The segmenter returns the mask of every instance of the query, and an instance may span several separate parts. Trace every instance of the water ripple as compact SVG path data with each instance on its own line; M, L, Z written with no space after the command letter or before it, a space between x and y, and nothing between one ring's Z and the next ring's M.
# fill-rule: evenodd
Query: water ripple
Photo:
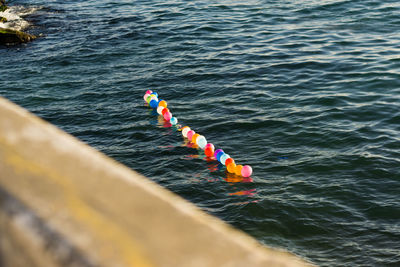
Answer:
M18 1L22 5L41 8L23 18L33 26L28 30L43 37L23 47L0 49L2 64L7 67L0 77L0 93L114 158L147 176L204 209L252 235L265 244L285 248L321 266L397 266L400 261L399 195L400 181L400 84L398 77L400 67L399 18L400 4L394 1L244 1L209 2L153 1L48 1ZM214 161L207 161L203 153L183 140L179 132L143 106L142 95L146 89L155 89L169 104L173 113L183 125L189 125L217 146L221 147L239 162L253 165L254 176L247 180L232 176Z

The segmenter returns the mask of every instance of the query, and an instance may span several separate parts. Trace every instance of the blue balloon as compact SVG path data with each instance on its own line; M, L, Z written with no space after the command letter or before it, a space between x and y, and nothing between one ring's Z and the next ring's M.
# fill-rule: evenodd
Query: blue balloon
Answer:
M214 151L214 158L217 158L217 154L220 152L224 152L223 151L222 149L218 149Z
M219 162L221 157L223 154L226 154L222 151L218 153L216 157L216 158Z
M153 99L154 100L151 100L149 104L151 108L155 109L156 108L158 107L158 101Z

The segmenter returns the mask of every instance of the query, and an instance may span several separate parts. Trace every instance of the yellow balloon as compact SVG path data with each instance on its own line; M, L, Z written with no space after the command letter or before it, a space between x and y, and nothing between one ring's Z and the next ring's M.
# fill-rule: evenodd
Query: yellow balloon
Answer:
M161 100L163 101L160 101L158 105L161 106L163 106L165 109L167 106L167 102L165 100Z
M227 169L229 173L235 173L236 165L234 162L232 162L227 165Z
M196 133L196 135L195 133L192 137L192 143L197 144L196 140L199 135L200 137L200 135Z
M235 169L235 174L239 176L241 176L241 171L243 167L242 165L237 165Z

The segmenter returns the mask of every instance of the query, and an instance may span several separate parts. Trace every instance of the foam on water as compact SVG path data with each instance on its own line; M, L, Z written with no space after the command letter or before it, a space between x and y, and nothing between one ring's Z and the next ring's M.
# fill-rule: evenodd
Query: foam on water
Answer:
M24 19L25 16L32 14L37 11L41 7L32 7L16 6L12 6L3 12L0 12L0 17L3 17L7 19L7 22L0 22L0 28L6 28L11 29L18 30L20 31L25 29L30 25L29 22Z

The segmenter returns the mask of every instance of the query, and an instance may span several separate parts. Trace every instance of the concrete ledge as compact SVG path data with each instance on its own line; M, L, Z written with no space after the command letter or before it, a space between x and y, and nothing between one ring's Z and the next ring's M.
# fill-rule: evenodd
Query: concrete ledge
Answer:
M308 263L289 253L264 247L248 235L236 230L219 220L203 212L190 203L150 181L146 178L111 159L51 125L4 99L0 98L0 229L1 233L0 246L4 266L35 266L200 266L310 266Z

